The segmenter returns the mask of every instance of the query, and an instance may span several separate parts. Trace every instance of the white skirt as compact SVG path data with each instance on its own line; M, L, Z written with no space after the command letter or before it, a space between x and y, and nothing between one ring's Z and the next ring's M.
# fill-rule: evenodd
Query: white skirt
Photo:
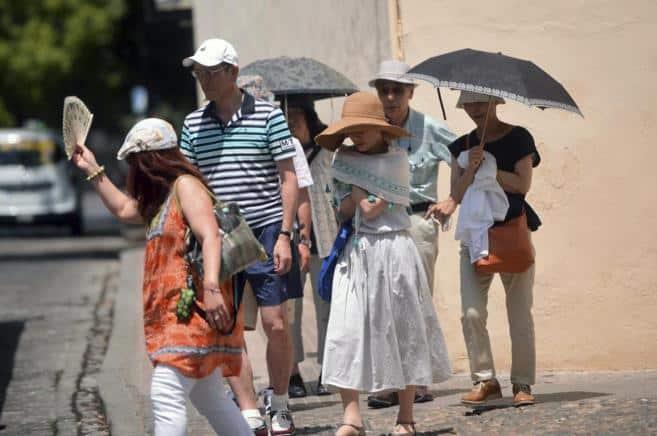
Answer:
M324 384L367 392L374 392L390 389L403 389L410 385L428 385L449 379L451 372L446 346L429 291L427 280L419 253L409 234L405 231L376 234L359 233L356 245L351 237L336 266L333 282L331 306L323 359L322 379Z

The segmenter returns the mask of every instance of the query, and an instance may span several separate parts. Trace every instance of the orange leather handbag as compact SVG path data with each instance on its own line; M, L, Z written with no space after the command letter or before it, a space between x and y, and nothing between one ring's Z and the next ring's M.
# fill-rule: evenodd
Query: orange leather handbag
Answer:
M475 263L476 272L487 273L520 273L526 271L534 262L534 251L531 241L525 213L520 216L512 219L504 223L490 228L488 233L489 239L489 255L479 260Z
M490 228L488 232L489 240L489 255L475 262L475 268L477 272L484 273L520 273L526 271L534 262L534 252L527 223L526 215L523 210L522 215ZM469 133L465 140L465 150L469 149Z

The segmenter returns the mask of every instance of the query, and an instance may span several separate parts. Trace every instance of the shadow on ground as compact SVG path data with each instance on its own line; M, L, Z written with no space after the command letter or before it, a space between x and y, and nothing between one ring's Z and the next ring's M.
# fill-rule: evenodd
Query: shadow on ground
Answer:
M298 404L290 404L290 410L293 412L300 412L309 410L318 409L335 406L342 403L338 400L333 401L325 401L313 403L307 404L309 403L302 404L296 403Z
M19 343L20 337L24 329L25 321L14 321L0 322L0 418L3 410L6 397L7 389L11 380L14 367L15 354ZM0 429L3 427L0 423Z
M430 392L435 398L451 396L452 395L465 393L471 391L468 389L441 389L439 390L430 390Z
M611 395L608 393L593 392L575 391L570 392L560 392L548 394L536 394L536 404L556 402L569 402L578 401ZM516 407L512 404L512 399L498 400L490 404L479 406L471 406L472 410L465 413L466 416L479 415L490 411ZM460 403L457 407L464 407ZM523 406L526 407L533 407L531 406Z
M51 261L79 259L86 259L101 260L110 259L114 260L119 258L119 249L113 248L104 248L100 247L96 249L70 251L66 252L54 252L50 253L44 252L40 253L18 254L0 254L0 262L5 261L18 262L41 261Z

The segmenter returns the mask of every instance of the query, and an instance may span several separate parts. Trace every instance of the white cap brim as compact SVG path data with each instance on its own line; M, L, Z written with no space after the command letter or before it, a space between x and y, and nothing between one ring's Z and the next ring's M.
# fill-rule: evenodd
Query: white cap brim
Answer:
M183 59L182 64L183 66L188 68L193 66L196 63L203 66L208 67L213 67L227 61L223 60L217 63L215 59L207 59L201 56L194 55Z

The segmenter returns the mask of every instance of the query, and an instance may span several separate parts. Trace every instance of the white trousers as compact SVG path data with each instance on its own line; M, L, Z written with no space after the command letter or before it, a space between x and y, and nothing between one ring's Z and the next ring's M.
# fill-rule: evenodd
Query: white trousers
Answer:
M252 432L234 402L226 396L221 373L218 369L205 378L199 379L190 378L183 375L176 369L166 365L157 365L154 369L151 382L151 397L154 420L154 436L186 436L187 426L186 400L189 396L192 403L196 408L209 422L216 434L230 436L251 436Z

